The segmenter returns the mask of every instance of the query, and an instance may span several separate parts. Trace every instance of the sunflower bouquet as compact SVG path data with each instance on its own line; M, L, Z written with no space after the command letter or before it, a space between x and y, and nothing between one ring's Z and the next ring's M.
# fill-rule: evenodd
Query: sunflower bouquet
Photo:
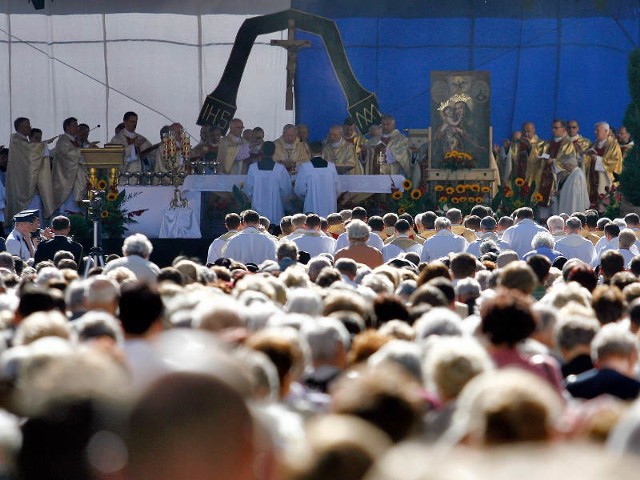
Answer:
M100 179L94 184L89 186L91 189L105 192L105 198L100 213L101 224L103 235L110 238L122 238L128 228L127 225L138 223L136 219L149 209L129 211L126 206L127 202L141 194L141 192L129 193L128 195L125 190L118 190L117 184L111 183L104 179Z
M434 187L438 205L439 211L446 211L450 208L458 208L466 214L474 205L485 203L487 194L489 194L491 190L489 186L481 185L478 183L457 183L456 185L450 184L439 184Z
M448 170L455 171L465 169L472 169L476 167L476 163L472 156L468 153L455 150L445 153L443 161L441 163L441 168Z
M387 206L387 211L400 214L407 213L414 215L421 213L427 210L427 197L423 188L414 188L412 181L406 178L399 189L392 180L391 199Z
M500 216L505 215L509 215L514 211L522 207L529 207L536 211L539 202L543 201L543 196L539 193L535 193L535 183L530 186L523 178L518 177L509 184L502 186L494 198L492 203L492 207Z

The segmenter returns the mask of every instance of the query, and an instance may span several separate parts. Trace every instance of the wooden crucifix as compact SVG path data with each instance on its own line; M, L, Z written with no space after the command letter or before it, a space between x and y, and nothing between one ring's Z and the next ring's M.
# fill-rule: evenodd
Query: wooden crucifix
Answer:
M292 19L288 19L288 27L287 40L271 40L271 45L283 47L287 50L287 85L285 106L286 110L293 110L293 89L296 70L297 51L301 48L305 48L310 46L310 41L302 40L295 40L295 21Z

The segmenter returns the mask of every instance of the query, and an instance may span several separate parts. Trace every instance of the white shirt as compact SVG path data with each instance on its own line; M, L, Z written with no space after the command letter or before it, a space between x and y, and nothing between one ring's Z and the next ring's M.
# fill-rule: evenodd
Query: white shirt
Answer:
M309 253L312 258L322 253L334 254L336 242L333 238L329 237L320 231L307 230L306 232L293 238L292 240L298 247L298 249Z
M30 239L25 238L21 233L14 229L13 229L7 237L6 240L6 251L21 258L22 260L26 261L33 257L30 251L26 242L30 242ZM34 249L35 252L35 246Z
M516 251L521 258L532 249L531 242L536 233L543 232L549 233L547 229L537 224L531 219L524 219L509 228L503 233L502 240L509 245L510 249Z
M146 281L152 284L155 284L157 280L157 276L160 272L160 268L154 263L137 255L131 255L108 262L105 267L104 272L105 274L120 266L125 267L132 271L136 276L137 279Z
M456 253L465 251L468 246L468 242L462 236L456 235L447 229L441 229L434 235L425 241L422 247L422 251L420 257L420 262L427 262L439 259L439 258L448 256L451 253Z
M562 253L565 258L570 259L576 258L590 265L594 261L596 253L593 243L580 235L575 233L571 233L556 241L555 249Z
M223 256L233 259L244 264L249 263L259 264L267 260L276 260L276 255L277 243L270 236L261 232L256 228L251 226L244 229L230 239L222 252Z

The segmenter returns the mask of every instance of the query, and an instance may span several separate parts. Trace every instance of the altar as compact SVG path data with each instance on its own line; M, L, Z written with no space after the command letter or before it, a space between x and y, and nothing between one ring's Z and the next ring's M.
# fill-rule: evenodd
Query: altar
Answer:
M133 194L132 198L127 201L126 207L128 211L144 210L143 214L136 218L138 223L128 225L128 234L137 233L142 233L151 238L167 238L161 234L163 221L174 196L174 188L169 186L145 186L121 185L121 189L126 190L127 195ZM202 192L232 192L234 186L242 187L246 179L246 175L192 175L185 178L184 183L180 188L184 197L188 201L194 223L197 223L192 230L195 234L190 238L201 238L195 233L200 231L200 225L202 205ZM341 175L340 180L342 193L390 193L393 186L399 188L402 184L404 177L400 175Z

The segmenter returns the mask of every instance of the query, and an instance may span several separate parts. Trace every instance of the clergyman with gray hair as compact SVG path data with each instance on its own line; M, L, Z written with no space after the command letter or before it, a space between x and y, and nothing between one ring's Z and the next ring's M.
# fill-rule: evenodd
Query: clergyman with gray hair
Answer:
M463 236L453 234L451 230L452 226L451 222L448 218L442 217L438 217L434 223L436 233L424 242L420 258L420 262L429 262L447 256L451 253L463 252L468 248L468 243Z
M578 159L576 155L568 155L559 160L562 165L569 174L561 184L559 192L558 207L558 212L570 215L577 212L582 212L589 208L590 204L585 174L578 164Z
M555 248L558 251L567 259L571 259L575 258L589 264L594 260L595 254L595 249L593 243L589 240L581 235L582 223L580 219L576 217L571 217L565 222L566 236L556 241Z

